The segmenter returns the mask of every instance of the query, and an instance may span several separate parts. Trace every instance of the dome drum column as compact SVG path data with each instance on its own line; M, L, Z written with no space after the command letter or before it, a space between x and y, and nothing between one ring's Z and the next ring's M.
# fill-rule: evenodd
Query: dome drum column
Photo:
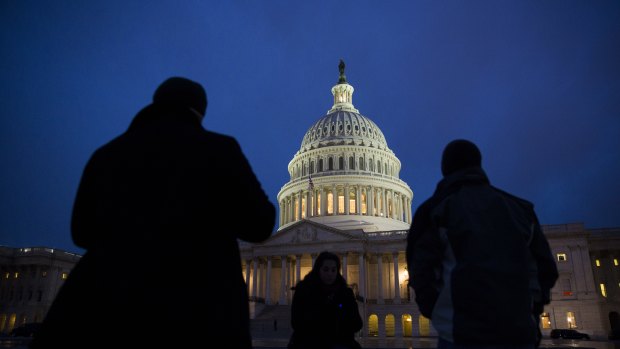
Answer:
M344 213L345 215L349 215L350 213L350 195L349 188L348 184L345 184L344 189Z

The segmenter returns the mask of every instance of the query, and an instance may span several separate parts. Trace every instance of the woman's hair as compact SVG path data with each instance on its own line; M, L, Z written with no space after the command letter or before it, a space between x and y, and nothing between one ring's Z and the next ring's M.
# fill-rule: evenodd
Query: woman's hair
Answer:
M338 272L336 279L336 284L346 286L346 281L341 274L340 269L341 265L339 257L334 253L326 251L322 251L318 256L315 261L312 269L304 278L305 281L309 281L311 284L318 285L322 283L320 277L320 270L324 262L328 260L333 260L336 264L336 268Z
M340 268L341 266L339 257L335 254L327 251L324 251L320 253L316 259L312 269L312 272L318 272L326 260L332 260L336 262L336 268L339 274L340 274Z

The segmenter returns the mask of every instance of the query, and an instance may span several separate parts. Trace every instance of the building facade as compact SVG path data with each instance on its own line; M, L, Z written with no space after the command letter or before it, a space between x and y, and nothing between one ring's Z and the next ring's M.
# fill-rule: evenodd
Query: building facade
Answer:
M278 231L264 243L252 244L240 241L243 273L249 290L253 334L255 338L266 337L288 338L290 334L290 306L293 294L292 287L310 271L316 257L321 251L328 250L340 255L343 275L356 294L364 325L360 337L401 338L436 335L430 321L421 315L414 301L413 290L408 287L409 276L405 260L406 239L412 216L413 191L399 176L401 165L378 126L354 107L352 101L354 88L347 82L342 61L338 83L332 88L333 106L309 128L288 166L290 181L283 185L277 197L280 214ZM593 339L620 335L620 228L586 229L582 223L543 225L543 230L548 239L557 262L560 276L552 292L552 300L541 317L541 329L547 336L552 329L573 328L589 334ZM67 275L79 259L79 255L48 248L13 248L0 246L0 333L7 333L20 324L42 320Z
M288 166L290 181L283 186L277 197L280 210L279 229L268 241L258 244L241 243L244 273L252 302L253 331L258 337L270 331L272 322L281 324L278 331L284 336L290 334L289 317L294 285L310 271L316 256L324 249L337 253L342 261L342 273L357 296L365 325L361 336L391 337L436 336L429 320L421 315L414 301L413 290L408 287L408 275L405 256L407 232L412 219L411 202L414 194L407 184L399 178L401 163L388 145L383 133L375 123L355 109L352 102L354 88L347 82L341 61L339 81L332 89L333 106L309 128ZM586 230L583 224L574 224L542 226L558 262L560 277L552 293L552 301L541 318L542 332L548 335L552 328L576 328L594 337L605 338L617 330L620 290L619 248L620 229Z
M41 322L60 288L70 272L81 256L76 254L60 250L42 247L24 248L15 248L0 246L0 334L8 334L16 327L25 323L36 322Z

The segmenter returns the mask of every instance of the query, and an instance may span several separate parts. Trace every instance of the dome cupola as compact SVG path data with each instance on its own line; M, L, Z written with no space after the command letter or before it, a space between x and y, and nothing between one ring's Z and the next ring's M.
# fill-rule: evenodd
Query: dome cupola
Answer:
M401 163L388 146L382 131L371 119L361 114L352 103L354 88L346 81L344 60L340 60L338 82L331 90L333 97L333 106L306 131L299 150L288 165L290 181L282 187L278 195L280 210L280 229L305 218L343 230L384 231L408 229L411 219L411 202L413 194L408 185L399 178Z

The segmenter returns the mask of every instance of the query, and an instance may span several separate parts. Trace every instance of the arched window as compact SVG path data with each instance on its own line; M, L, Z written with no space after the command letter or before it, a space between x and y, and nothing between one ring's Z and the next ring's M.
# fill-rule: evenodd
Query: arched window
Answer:
M430 334L430 320L422 315L420 315L419 318L419 335L422 336L429 336Z
M341 155L339 158L338 170L343 170L344 168L344 159Z
M354 170L355 168L354 161L354 157L352 156L350 157L349 158L349 170Z
M331 156L328 160L328 170L333 170L333 159Z
M363 171L364 169L365 171L364 161L363 157L360 157L359 160L359 169Z
M318 166L318 168L317 172L323 172L323 159L319 159Z
M378 335L378 316L375 314L371 314L368 319L368 336L375 337L379 336Z
M309 173L312 174L314 173L314 161L312 161L310 162Z
M334 193L332 192L328 192L327 195L327 210L326 214L329 215L333 215L334 213Z
M382 172L381 168L381 164L379 160L377 160L377 172L381 173Z
M385 318L385 323L386 337L394 337L395 335L395 318L393 314L387 314Z
M412 316L408 314L403 314L402 316L402 320L403 336L406 337L412 337Z

